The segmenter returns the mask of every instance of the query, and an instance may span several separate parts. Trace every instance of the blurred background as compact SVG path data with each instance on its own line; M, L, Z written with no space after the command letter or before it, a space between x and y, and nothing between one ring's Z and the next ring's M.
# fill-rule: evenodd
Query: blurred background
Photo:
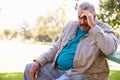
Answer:
M77 8L80 2L87 1L91 3L95 6L97 15L97 18L106 23L110 24L114 30L119 41L120 39L120 0L93 0L95 1L87 0L0 0L0 80L23 80L23 72L26 64L32 62L34 58L38 57L39 56L50 48L53 43L57 40L61 33L65 25L70 21L77 20ZM109 61L110 69L111 69L110 80L120 80L120 77L112 77L115 75L119 72L120 74L120 64L119 64ZM120 50L120 46L118 49Z

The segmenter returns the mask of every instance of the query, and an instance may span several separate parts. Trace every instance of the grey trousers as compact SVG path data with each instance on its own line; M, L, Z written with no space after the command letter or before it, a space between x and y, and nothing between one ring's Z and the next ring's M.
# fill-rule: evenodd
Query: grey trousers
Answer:
M54 69L52 68L52 64L50 63L48 64L47 64L44 66L40 68L39 74L37 80L54 80L58 78L65 73L63 72L65 71L62 71L58 69ZM89 80L82 75L73 75L65 79L62 80ZM28 73L30 68L32 65L32 63L28 64L27 63L24 73L24 80L31 80Z

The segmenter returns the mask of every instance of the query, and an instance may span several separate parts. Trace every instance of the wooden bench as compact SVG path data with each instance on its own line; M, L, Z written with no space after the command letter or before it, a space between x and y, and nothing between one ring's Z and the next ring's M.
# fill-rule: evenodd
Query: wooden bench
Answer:
M110 55L107 56L107 60L108 59L115 62L120 64L120 51L116 51L114 54Z

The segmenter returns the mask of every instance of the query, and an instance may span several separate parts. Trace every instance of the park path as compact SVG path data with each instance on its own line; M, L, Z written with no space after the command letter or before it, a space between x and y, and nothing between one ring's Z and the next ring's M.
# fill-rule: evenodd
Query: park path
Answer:
M15 41L0 41L0 72L23 72L26 64L32 62L33 60L34 59L50 48L50 46L42 45L27 44Z
M3 72L23 72L26 64L32 62L33 60L34 59L39 56L50 48L52 46L43 45L27 44L16 41L0 41L0 73ZM109 64L111 69L120 70L120 64L119 64L109 61Z

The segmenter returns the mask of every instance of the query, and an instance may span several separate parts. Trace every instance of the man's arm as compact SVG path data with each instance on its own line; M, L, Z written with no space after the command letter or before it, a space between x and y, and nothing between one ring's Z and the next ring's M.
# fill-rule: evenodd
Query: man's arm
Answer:
M96 16L90 13L90 12L85 10L83 14L80 16L86 16L87 17L87 21L89 25L91 28L89 31L90 35L94 38L97 43L98 47L100 48L103 53L105 53L105 55L108 55L114 53L117 49L118 45L117 38L116 38L112 29L111 27L110 29L110 26L105 24L101 22L102 23L98 22L102 25L98 25L95 21L95 17L93 16Z
M39 70L41 66L44 66L46 63L53 61L54 58L56 54L59 49L60 45L61 45L61 40L62 40L64 34L64 29L62 35L59 37L59 39L56 41L56 44L53 45L53 47L49 49L46 53L44 53L39 57L37 59L35 59L33 64L32 67L30 68L30 70L29 70L29 75L32 80L36 80L37 77L39 73ZM65 29L65 28L64 28Z
M103 53L105 53L105 55L108 55L113 53L117 50L118 44L117 39L114 34L114 33L110 27L109 25L103 24L104 29L103 29L98 25L97 25L92 28L91 28L89 32L92 37L94 38L97 43L98 47L100 48ZM104 30L105 29L107 30Z

